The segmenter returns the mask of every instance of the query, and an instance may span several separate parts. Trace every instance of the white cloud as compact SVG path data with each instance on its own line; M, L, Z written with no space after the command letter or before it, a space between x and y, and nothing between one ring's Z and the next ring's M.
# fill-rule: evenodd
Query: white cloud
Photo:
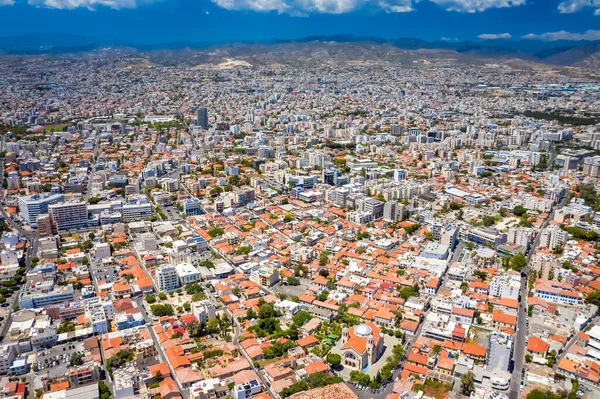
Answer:
M527 0L429 0L434 3L435 3L449 11L466 12L472 13L477 12L482 12L488 9L497 8L507 8L519 6L525 4Z
M502 33L500 34L481 34L477 36L479 38L485 40L507 39L509 39L512 37L510 33Z
M577 41L584 40L594 41L595 40L600 40L600 30L588 30L583 33L575 33L569 32L562 30L564 31L550 32L539 34L535 34L531 33L523 36L524 39L542 40L546 41L567 40Z
M588 8L594 8L594 15L600 15L600 0L564 0L558 5L558 9L560 13L576 13Z
M74 9L82 7L93 10L99 6L107 7L115 9L132 8L136 8L139 2L135 0L28 0L29 4L34 6L58 9Z
M279 13L286 13L294 15L305 15L308 13L316 13L339 14L350 12L363 7L368 3L364 0L211 0L216 4L223 8L230 10L248 10L262 12L276 11ZM394 3L385 2L384 6L391 10L391 8L398 5ZM411 0L402 0L400 6L411 5Z
M230 10L248 10L262 12L276 11L280 13L287 13L293 15L306 15L312 13L342 14L371 6L392 13L401 13L414 11L414 4L424 0L380 0L376 1L370 0L211 0L216 4L223 8ZM449 11L466 12L481 12L491 8L505 8L523 5L528 0L427 0L439 5Z
M412 6L412 0L396 0L395 2L392 0L392 2L386 1L380 1L377 5L385 11L391 13L402 13L411 12L414 10Z
M0 6L14 5L12 4L14 4L14 0L0 0Z
M441 40L447 42L454 42L459 41L459 39L455 37L454 38L446 37L441 37Z

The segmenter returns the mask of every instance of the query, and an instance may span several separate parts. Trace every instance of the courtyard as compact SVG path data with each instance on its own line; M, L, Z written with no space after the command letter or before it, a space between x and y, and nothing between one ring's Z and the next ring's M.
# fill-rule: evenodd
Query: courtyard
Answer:
M384 339L383 344L384 346L382 354L373 364L369 365L366 369L360 370L367 374L373 379L381 369L381 368L385 366L387 357L392 355L392 349L397 345L401 345L401 340L393 336L381 333L381 337ZM337 374L345 380L350 380L350 373L356 369L344 366L343 361ZM339 339L333 347L331 348L330 353L342 354L343 339Z

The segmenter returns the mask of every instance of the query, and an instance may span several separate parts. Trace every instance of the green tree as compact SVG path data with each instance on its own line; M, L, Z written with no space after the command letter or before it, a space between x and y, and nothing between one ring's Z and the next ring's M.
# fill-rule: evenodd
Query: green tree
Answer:
M174 310L171 304L155 304L151 306L151 310L153 314L154 315L158 317L167 316L171 316L174 314Z
M585 303L592 304L596 305L599 308L598 313L600 313L600 290L594 290L586 296L585 301Z
M365 373L357 370L353 370L350 374L350 380L355 383L360 385L367 386L371 383L371 379L368 374Z
M128 350L124 349L119 351L114 355L108 359L106 366L107 369L111 375L113 370L119 368L127 363L132 361L135 355L133 351Z
M319 257L319 264L322 266L324 266L328 264L329 262L329 252L325 250L322 250Z
M513 212L516 216L520 217L524 215L527 211L523 206L519 205L518 205L513 208Z
M287 284L289 285L296 286L300 285L300 280L298 278L294 277L288 277L286 280Z
M100 395L100 399L110 399L111 397L111 391L110 389L103 380L99 380L98 382L98 386ZM36 390L36 394L37 396L37 392ZM43 389L42 392L43 394Z
M216 227L215 227L208 230L208 234L211 238L215 238L216 237L224 234L224 229Z
M470 396L471 394L475 389L475 380L474 375L471 371L461 375L461 390L463 395Z
M329 353L327 356L326 361L327 359L327 363L329 363L332 368L336 368L340 363L341 365L341 357L339 354L333 353Z
M523 253L520 252L516 254L518 255L513 256L510 263L511 268L515 270L520 271L526 266L527 262L527 260Z
M303 310L296 313L293 317L293 324L299 327L303 326L305 324L310 320L312 319L312 317L309 312Z

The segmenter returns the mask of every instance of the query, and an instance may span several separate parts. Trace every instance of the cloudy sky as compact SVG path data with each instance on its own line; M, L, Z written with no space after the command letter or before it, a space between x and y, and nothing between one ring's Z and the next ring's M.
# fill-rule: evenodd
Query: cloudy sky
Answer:
M388 38L413 37L429 40L488 40L525 38L550 41L563 39L578 40L600 40L600 0L0 0L0 36L31 34L75 34L84 36L118 38L138 43L195 42L205 41L260 40L275 38L298 38L309 35L349 34L378 36Z

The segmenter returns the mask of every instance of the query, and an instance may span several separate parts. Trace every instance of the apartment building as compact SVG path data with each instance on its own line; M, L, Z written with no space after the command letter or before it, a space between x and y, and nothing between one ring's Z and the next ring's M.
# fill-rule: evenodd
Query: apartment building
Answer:
M88 217L87 202L65 202L65 203L49 205L48 209L51 219L52 227L57 231L61 231L88 227Z
M54 194L50 195L46 194L40 195L34 194L32 195L18 197L19 217L27 224L32 227L37 227L37 218L41 215L47 214L49 205L56 204L64 201L64 194Z
M172 265L164 265L166 266L159 267L156 271L156 279L159 289L163 291L172 291L178 289L180 286L179 282L179 278L176 267Z

